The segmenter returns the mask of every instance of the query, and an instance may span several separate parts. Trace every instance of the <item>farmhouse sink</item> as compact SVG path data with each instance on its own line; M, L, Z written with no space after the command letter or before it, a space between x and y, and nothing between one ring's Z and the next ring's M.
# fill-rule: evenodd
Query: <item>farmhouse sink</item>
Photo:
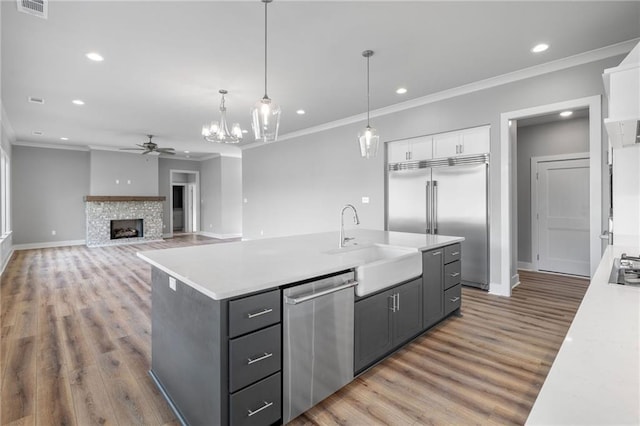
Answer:
M355 269L355 279L359 282L355 289L357 296L363 296L422 275L422 257L420 252L414 249L376 244L371 245L355 246L330 251L330 254L341 255L344 259L359 264Z

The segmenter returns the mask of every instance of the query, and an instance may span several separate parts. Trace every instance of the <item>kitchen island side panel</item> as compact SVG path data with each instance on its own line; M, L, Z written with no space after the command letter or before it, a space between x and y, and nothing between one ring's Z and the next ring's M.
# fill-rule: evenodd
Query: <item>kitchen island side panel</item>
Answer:
M152 352L151 371L175 407L180 407L180 414L188 425L228 424L228 399L226 370L228 349L226 336L227 324L227 302L213 300L180 281L176 281L176 291L172 290L169 285L169 275L153 266L152 271Z

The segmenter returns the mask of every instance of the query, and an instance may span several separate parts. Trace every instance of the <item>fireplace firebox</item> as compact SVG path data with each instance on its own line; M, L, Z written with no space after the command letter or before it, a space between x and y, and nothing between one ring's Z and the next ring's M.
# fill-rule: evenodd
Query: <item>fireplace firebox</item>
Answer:
M143 219L126 219L122 220L110 220L110 236L111 240L126 238L140 238L144 236Z

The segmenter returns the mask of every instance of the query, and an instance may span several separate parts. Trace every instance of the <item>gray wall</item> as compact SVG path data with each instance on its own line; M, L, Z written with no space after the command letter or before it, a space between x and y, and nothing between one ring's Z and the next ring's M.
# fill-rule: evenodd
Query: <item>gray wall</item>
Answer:
M232 157L217 157L201 163L201 230L207 233L222 237L242 235L242 159Z
M518 262L532 263L531 243L531 168L530 161L532 157L589 152L589 121L586 117L577 119L563 120L545 124L522 127L518 127L517 150L517 181L518 201L517 205L518 211Z
M89 195L108 196L158 196L158 155L141 155L137 153L129 153L110 151L92 150L90 156L90 190Z
M12 186L13 200L12 207L13 229L13 244L84 240L86 226L83 197L89 193L89 152L82 151L38 148L14 145L12 155ZM56 236L52 235L52 230L56 230Z
M356 134L364 122L243 151L243 187L244 193L243 236L257 239L264 230L264 236L270 236L338 229L338 215L340 206L347 202L355 203L361 213L362 227L380 229L384 228L384 169L382 155L371 161L360 159L356 145ZM501 153L499 123L501 113L568 100L603 94L602 72L606 68L617 66L623 57L619 56L563 70L429 104L385 116L371 118L372 125L377 127L384 141L388 141L487 124L491 124L490 215L490 269L493 282L500 282L499 273L501 269L500 190L502 184L500 176L500 157ZM371 204L364 205L359 202L362 195L370 196Z
M170 223L170 216L172 213L172 209L170 203L171 181L170 170L183 170L196 171L200 172L200 162L191 160L179 159L159 158L158 165L158 195L166 197L166 200L163 205L163 226L165 234L171 234L173 230L169 229Z

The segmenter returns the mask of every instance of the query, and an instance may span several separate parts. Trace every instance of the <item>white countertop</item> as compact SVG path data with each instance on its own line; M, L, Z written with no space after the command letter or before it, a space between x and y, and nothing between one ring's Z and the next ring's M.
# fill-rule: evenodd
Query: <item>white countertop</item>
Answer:
M608 284L613 259L626 251L631 257L640 254L640 248L609 246L606 251L587 291L527 420L526 425L640 425L640 286L629 286Z
M353 256L343 255L337 250L339 236L338 232L323 233L254 240L139 252L138 257L215 300L225 299L268 289L314 277L352 268L358 266ZM423 251L463 241L462 237L355 229L350 229L346 235L356 238L348 244L358 243L360 245L381 244L402 247Z

